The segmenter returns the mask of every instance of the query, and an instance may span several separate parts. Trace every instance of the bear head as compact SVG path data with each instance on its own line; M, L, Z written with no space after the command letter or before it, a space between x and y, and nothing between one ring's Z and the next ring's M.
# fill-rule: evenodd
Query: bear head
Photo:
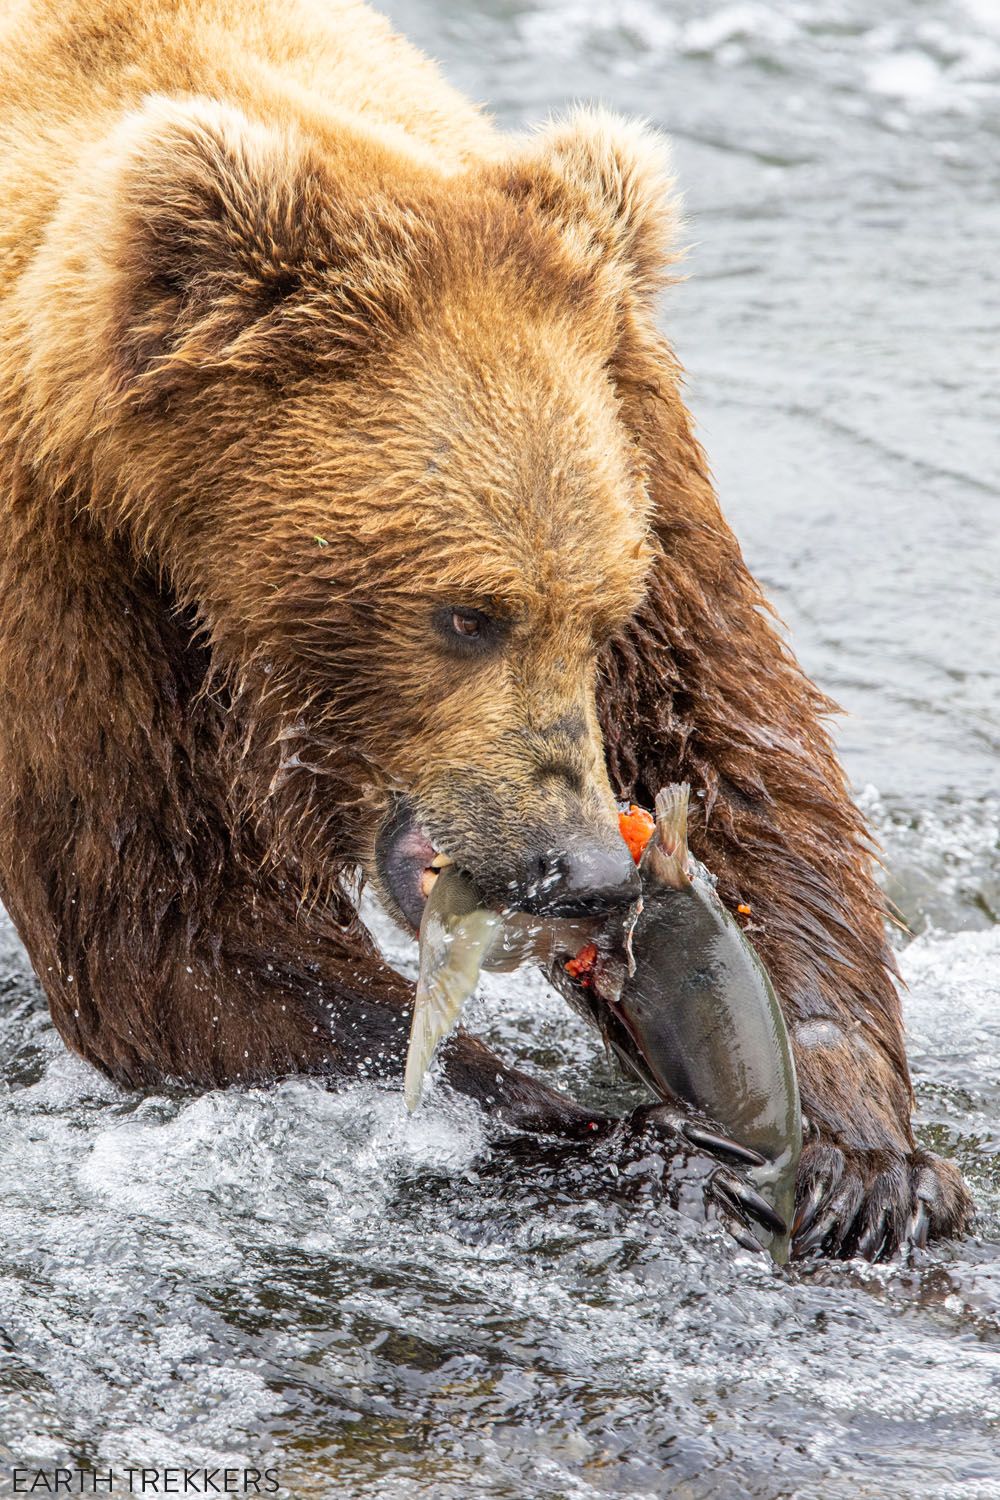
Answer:
M653 553L644 454L622 411L629 342L652 323L652 304L670 263L674 221L661 144L647 130L586 111L450 170L398 139L332 116L325 126L262 120L211 100L148 99L96 150L89 185L75 196L74 255L57 272L77 311L57 324L43 294L45 255L34 314L36 409L60 412L60 432L41 443L50 453L87 453L91 509L164 577L171 599L193 610L241 736L242 813L265 830L267 847L309 881L360 867L398 918L415 927L435 869L450 859L469 871L490 903L569 915L635 900L638 878L618 830L595 699L601 653L640 606Z

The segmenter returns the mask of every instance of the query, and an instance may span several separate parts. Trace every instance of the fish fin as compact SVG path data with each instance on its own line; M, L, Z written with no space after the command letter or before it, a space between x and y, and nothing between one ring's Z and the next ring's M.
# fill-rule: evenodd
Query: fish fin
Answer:
M465 1003L476 988L482 963L490 949L502 921L497 914L477 909L459 918L449 929L433 911L421 925L421 955L404 1077L404 1100L411 1113L420 1101L425 1076L437 1046L455 1027Z
M438 1044L450 1034L457 1022L464 1004L475 985L474 976L472 982L456 986L436 980L426 984L422 977L416 988L414 1010L404 1076L404 1099L408 1110L412 1113L420 1102L425 1077Z
M677 783L661 789L656 798L656 832L648 847L643 863L650 874L659 885L679 890L690 886L692 879L687 839L687 825L690 788L688 783Z

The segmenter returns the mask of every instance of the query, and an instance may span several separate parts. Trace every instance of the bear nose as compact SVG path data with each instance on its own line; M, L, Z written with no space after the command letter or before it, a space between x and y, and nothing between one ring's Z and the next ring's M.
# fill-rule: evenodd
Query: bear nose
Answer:
M566 918L596 916L632 905L641 895L641 883L637 867L627 847L619 840L609 843L583 838L537 855L517 885L518 897L516 904L520 909L538 915Z

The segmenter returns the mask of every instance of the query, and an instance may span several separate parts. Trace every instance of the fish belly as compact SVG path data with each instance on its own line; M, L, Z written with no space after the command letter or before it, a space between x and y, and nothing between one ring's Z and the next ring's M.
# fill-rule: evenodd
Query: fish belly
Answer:
M641 914L632 937L636 969L624 986L617 1008L642 1061L647 1078L664 1097L683 1100L716 1121L733 1139L763 1155L768 1165L750 1174L787 1223L791 1213L795 1171L801 1143L800 1105L791 1048L780 1007L762 964L710 887L697 881L685 890L654 893Z

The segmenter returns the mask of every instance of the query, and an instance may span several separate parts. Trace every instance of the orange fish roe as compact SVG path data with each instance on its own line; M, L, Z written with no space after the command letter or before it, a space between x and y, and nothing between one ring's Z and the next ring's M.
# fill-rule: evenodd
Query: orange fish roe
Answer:
M576 979L585 984L588 980L596 963L598 956L598 949L596 944L588 943L579 951L575 957L567 961L564 966L571 978Z
M750 905L745 903L740 903L737 908L738 913L744 915L749 915L752 913L752 909Z
M655 820L651 814L635 805L631 805L627 812L619 814L619 824L621 835L635 861L638 865L644 850L655 830Z

